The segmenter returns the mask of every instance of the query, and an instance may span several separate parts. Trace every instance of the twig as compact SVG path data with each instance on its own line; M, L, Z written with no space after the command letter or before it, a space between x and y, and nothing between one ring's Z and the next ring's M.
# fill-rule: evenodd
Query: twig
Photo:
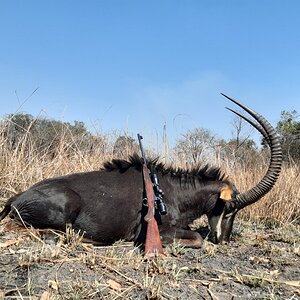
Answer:
M34 238L40 242L45 245L45 242L43 241L33 233L31 231L27 226L23 220L17 208L13 205L11 207L15 210L23 226L27 229L29 234L34 237Z
M123 291L118 295L114 298L112 299L114 300L118 299L118 298L122 297L122 299L124 299L122 296L126 293L128 292L134 288L135 288L135 285L133 285Z
M259 279L267 282L273 284L284 284L290 286L296 287L300 287L300 280L293 281L287 280L275 280L265 277L258 276L246 274L241 274L242 277L247 277L253 279ZM222 270L215 270L221 273L227 274L231 275L232 273L233 272Z
M122 273L114 268L104 263L101 263L101 265L105 268L107 268L119 275L124 278L128 281L135 284L139 286L141 286L141 285L131 278Z
M212 300L219 300L219 298L213 294L214 293L210 290L209 286L207 290L207 291L210 296Z

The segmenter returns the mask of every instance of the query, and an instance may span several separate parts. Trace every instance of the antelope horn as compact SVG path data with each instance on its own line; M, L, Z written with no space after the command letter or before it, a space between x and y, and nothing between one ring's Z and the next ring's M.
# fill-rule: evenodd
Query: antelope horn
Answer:
M268 135L262 126L236 111L230 108L227 107L225 108L229 110L238 116L243 119L251 125L256 129L262 134L266 141L269 146L271 145L270 140Z
M236 199L230 202L227 202L227 208L229 213L234 211L239 210L249 205L254 203L270 191L276 182L281 170L282 158L282 153L280 144L279 139L275 130L271 125L264 117L247 107L243 105L237 101L223 94L222 95L243 109L253 117L262 127L266 133L268 137L270 142L271 156L269 166L267 171L265 175L258 184L249 190L236 196Z

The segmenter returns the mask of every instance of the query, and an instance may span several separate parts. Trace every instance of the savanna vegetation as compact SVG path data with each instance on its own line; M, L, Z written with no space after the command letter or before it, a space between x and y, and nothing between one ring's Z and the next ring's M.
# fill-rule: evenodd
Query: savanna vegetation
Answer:
M0 281L0 298L31 299L123 299L221 299L300 299L299 251L300 243L300 121L296 111L283 111L280 120L276 126L281 139L284 159L281 175L274 188L262 200L240 212L233 237L232 246L216 246L207 242L201 251L184 249L178 243L167 248L168 258L145 262L139 252L130 245L121 242L109 247L102 248L84 244L79 235L69 230L66 234L18 228L8 220L4 220L0 228L0 249L4 250L0 257L0 272L5 275ZM27 114L16 114L3 117L0 124L0 208L6 199L43 179L75 172L98 170L106 160L114 158L126 158L135 151L139 151L135 138L129 135L112 133L92 134L80 120L72 123L33 117ZM206 163L219 166L236 185L240 191L245 191L259 181L265 173L269 158L268 146L263 140L258 146L243 129L244 123L239 119L233 119L234 134L231 140L218 139L215 134L204 128L198 128L184 134L171 150L165 138L158 153L147 148L147 154L153 157L160 156L164 163L183 168ZM206 220L199 220L202 225Z
M0 152L1 184L0 197L4 199L27 188L38 181L47 178L75 172L98 170L106 160L114 158L128 158L132 153L140 151L135 138L124 134L111 133L96 135L89 132L83 122L76 121L72 124L65 122L34 117L27 114L17 114L4 117L0 124ZM250 134L243 132L244 123L239 119L234 119L233 124L234 133L232 139L228 140L217 138L215 134L205 128L197 128L184 134L176 143L172 150L162 144L160 154L151 149L147 151L149 156L156 157L160 155L163 162L182 168L188 168L200 164L207 164L219 166L237 186L239 190L243 191L252 186L262 178L267 167L269 156L268 146L262 141L262 146L256 144L251 138ZM300 122L296 111L289 112L283 111L277 129L281 140L284 158L284 162L281 175L275 187L263 200L244 210L240 217L248 219L266 219L286 223L299 223L300 210L299 203L299 189L296 182L300 182L299 174L300 162Z

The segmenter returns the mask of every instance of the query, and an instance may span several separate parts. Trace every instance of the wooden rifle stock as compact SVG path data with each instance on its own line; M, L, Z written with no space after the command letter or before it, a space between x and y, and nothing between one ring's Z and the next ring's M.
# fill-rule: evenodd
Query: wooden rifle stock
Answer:
M144 219L147 223L147 230L145 246L145 256L151 257L157 255L163 255L162 243L160 237L158 226L155 217L154 191L153 190L152 182L149 175L149 171L145 163L143 166L143 172L148 206L148 211Z
M155 218L155 196L151 179L149 173L150 173L145 159L143 149L141 143L142 138L138 133L138 137L140 144L143 161L143 170L142 168L143 174L144 182L146 197L147 197L148 211L144 219L147 223L147 229L145 245L145 256L149 257L153 257L157 255L163 256L164 255L161 241L157 222Z

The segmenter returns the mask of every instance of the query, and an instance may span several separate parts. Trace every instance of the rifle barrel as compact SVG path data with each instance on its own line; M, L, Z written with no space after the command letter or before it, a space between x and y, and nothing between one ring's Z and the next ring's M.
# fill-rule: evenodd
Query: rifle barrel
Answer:
M142 143L141 139L142 141L143 137L138 133L137 135L139 143L139 144L141 151L141 155L144 162L146 163L146 160L144 151Z

